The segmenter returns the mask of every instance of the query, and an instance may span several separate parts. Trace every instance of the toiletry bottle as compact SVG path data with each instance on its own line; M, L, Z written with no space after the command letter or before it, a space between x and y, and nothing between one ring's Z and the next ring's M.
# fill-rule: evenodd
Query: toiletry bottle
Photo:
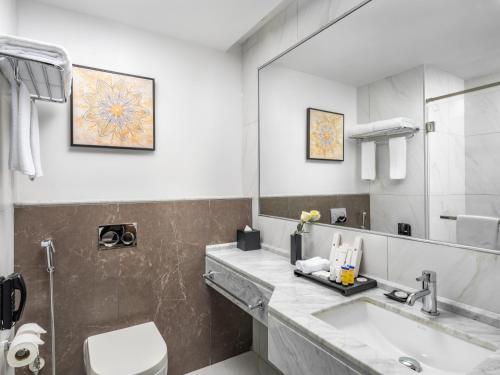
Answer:
M358 276L359 271L363 252L362 247L362 238L358 236L358 237L355 238L353 251L351 259L349 264L350 264L355 267L354 277L357 278Z
M340 233L335 233L333 240L329 258L330 264L330 274L329 279L332 281L336 281L337 275L339 271L337 268L337 259L340 245L341 239Z
M336 276L335 280L337 283L341 283L341 273L342 269L341 267L345 264L345 260L347 253L347 248L344 246L340 246L336 253L336 256L334 268L334 273Z
M352 265L350 265L349 268L349 285L354 285L355 279L355 267Z
M349 284L349 270L348 266L342 266L341 269L341 284L344 286L348 286Z

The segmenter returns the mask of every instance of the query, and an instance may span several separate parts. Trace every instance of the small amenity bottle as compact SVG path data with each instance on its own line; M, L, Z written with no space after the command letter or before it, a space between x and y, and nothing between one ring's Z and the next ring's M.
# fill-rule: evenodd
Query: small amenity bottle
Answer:
M349 268L349 285L354 285L355 279L355 267L352 265L350 265Z
M349 284L349 267L347 266L342 266L341 269L341 284L344 286L348 286Z

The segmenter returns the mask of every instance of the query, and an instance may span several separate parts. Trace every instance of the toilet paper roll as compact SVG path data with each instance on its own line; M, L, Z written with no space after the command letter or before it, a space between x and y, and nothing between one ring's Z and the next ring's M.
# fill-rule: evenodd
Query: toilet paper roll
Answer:
M45 330L40 326L36 323L27 323L20 326L17 330L17 335L28 333L37 334L35 335L39 336L46 333L46 330Z
M16 335L11 344L7 353L7 361L8 365L14 368L22 367L28 365L34 361L38 355L39 351L37 346L44 344L38 335L31 333L25 333Z

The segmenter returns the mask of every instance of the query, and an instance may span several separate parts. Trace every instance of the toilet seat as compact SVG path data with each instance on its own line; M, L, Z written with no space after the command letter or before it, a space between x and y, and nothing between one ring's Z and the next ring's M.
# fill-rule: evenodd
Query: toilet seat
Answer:
M167 347L154 322L146 323L89 337L84 344L84 357L87 375L162 375L167 373Z

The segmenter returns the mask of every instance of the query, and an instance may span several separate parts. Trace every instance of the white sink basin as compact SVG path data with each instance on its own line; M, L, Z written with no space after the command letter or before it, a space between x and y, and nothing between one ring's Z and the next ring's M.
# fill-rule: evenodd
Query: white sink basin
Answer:
M471 343L427 325L374 304L367 299L361 299L354 302L336 306L313 315L336 328L344 331L354 338L378 351L383 356L397 360L401 357L409 357L418 361L422 369L421 374L426 375L438 375L465 374L471 370L492 354L493 350Z

